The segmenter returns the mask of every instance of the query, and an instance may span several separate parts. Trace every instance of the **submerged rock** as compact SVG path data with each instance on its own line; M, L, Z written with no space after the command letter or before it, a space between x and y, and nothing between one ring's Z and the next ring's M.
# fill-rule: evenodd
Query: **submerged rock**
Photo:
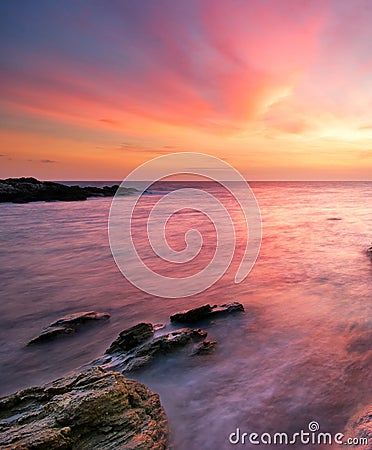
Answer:
M220 306L215 305L211 306L208 304L200 307L185 311L179 312L170 316L171 322L186 323L195 323L200 321L206 319L212 318L218 316L223 316L235 312L243 312L244 308L242 304L237 302L234 302L229 304L224 304Z
M355 439L355 442L358 441L358 445L352 445L351 448L355 448L356 447L360 450L372 450L372 404L351 418L347 425L345 432L345 440L349 438ZM340 448L345 448L345 445L340 445ZM364 441L360 440L364 438Z
M154 335L154 326L150 323L140 323L132 327L121 332L118 337L105 352L108 354L114 353L120 351L126 352L136 347L141 344Z
M347 346L347 350L350 352L363 353L372 350L372 330L366 330L352 337Z
M46 328L36 337L31 340L27 345L29 345L49 340L57 336L65 334L70 334L76 331L77 327L87 322L102 320L106 320L110 318L110 314L106 312L101 313L94 311L90 311L86 312L79 312L68 315L63 317L52 323Z
M131 349L129 352L124 353L119 349L114 357L110 359L105 359L97 360L97 364L105 364L105 367L126 372L134 371L148 364L156 357L160 355L165 355L173 352L187 345L192 342L203 340L207 335L206 331L199 329L185 328L173 331L157 337L148 342ZM113 347L111 346L109 350Z
M212 340L205 340L195 345L193 349L192 348L191 356L202 355L210 354L214 352L217 344L217 342Z
M118 373L106 371L99 367L94 367L79 373L75 373L39 387L34 387L19 391L7 397L0 399L0 448L5 450L32 449L36 450L71 449L87 450L96 449L104 450L108 449L157 450L166 449L168 432L166 415L160 403L159 396L140 383L126 378Z

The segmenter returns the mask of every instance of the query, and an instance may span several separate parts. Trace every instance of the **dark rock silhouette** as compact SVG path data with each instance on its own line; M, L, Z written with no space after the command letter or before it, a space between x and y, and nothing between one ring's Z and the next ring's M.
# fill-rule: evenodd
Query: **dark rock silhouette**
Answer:
M196 308L176 313L170 316L171 322L183 323L187 324L196 323L202 320L212 318L219 316L224 316L236 312L244 312L244 308L243 305L237 302L235 302L228 304L224 304L218 307L217 305L211 306L209 304Z
M105 186L101 188L95 187L68 186L60 183L45 181L43 182L31 177L24 178L11 178L0 180L0 202L27 203L37 201L72 201L85 200L90 197L110 197L115 195L119 188L119 185ZM120 188L120 195L129 195L135 193L136 189L130 189Z

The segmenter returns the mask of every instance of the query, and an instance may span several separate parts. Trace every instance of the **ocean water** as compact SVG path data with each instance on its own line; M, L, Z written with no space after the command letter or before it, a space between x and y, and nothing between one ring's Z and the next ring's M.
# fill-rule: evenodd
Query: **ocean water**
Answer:
M126 280L115 265L108 242L107 223L112 198L98 198L69 203L0 204L0 396L59 377L101 355L120 331L141 321L169 324L169 315L177 311L207 303L221 304L232 300L244 303L246 313L203 323L209 338L219 342L214 354L190 358L188 349L161 359L145 370L131 375L159 393L170 421L175 450L207 450L232 448L227 436L238 428L246 432L295 432L308 427L309 422L317 421L324 432L342 432L349 417L372 401L372 296L371 292L372 266L366 252L372 239L372 182L253 182L251 186L259 204L262 217L262 246L257 262L248 277L241 284L234 284L234 278L244 246L238 239L235 257L225 275L206 291L191 297L179 299L164 299L140 292ZM49 323L66 314L84 310L109 311L111 320L85 327L75 334L42 345L26 347L26 343ZM197 227L205 240L203 249L196 261L182 269L182 274L195 272L211 259L215 231L211 223L199 214L184 210L180 218L169 222L170 243L179 250L185 247L184 234L190 227ZM141 255L150 265L169 276L181 276L178 265L167 266L153 259L145 234L146 218L155 202L179 184L164 184L154 189L154 194L142 199L135 223L135 240ZM216 186L210 191L228 205L234 217L238 234L244 227L233 200ZM254 448L247 445L235 445L235 448Z

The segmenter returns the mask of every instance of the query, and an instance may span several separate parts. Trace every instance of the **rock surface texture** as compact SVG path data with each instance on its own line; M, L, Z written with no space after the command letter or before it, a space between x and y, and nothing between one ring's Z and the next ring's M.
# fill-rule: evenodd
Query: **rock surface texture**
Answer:
M207 332L200 329L182 328L154 338L144 343L123 352L120 348L115 352L112 357L104 357L96 361L96 364L103 365L111 370L119 370L125 372L130 372L143 367L153 361L155 357L162 355L166 355L182 348L191 343L201 341L207 336ZM114 343L118 341L123 334L132 336L132 331L137 327L150 324L140 324L122 332ZM112 353L112 344L106 353Z
M37 336L30 341L29 341L28 345L34 344L45 341L49 340L57 336L65 334L70 334L75 332L79 326L85 323L90 322L101 320L106 320L110 318L110 314L106 312L101 313L94 311L90 311L86 312L84 311L71 314L63 317L52 323L46 328Z
M121 332L118 337L111 345L107 350L106 353L110 354L115 352L122 351L126 352L133 349L137 346L141 344L154 335L154 326L150 323L140 323L136 325Z
M363 410L353 417L350 420L344 433L345 437L343 440L350 438L359 440L357 445L348 445L347 448L356 448L359 450L372 450L372 405ZM363 444L361 440L361 438L368 442ZM340 448L345 448L345 445L340 445Z
M69 186L58 183L47 181L43 182L31 177L27 178L11 178L0 180L0 202L26 203L36 201L70 201L85 200L90 197L107 197L114 196L119 189L119 185L105 186L101 188L95 187L91 187ZM126 195L136 193L136 189L128 189L120 188L120 195Z
M158 396L140 383L126 378L118 373L106 371L99 367L94 367L79 373L70 375L39 387L34 387L19 391L7 397L0 399L0 448L4 450L23 450L27 449L40 450L68 449L79 450L130 450L166 450L168 433L166 417Z

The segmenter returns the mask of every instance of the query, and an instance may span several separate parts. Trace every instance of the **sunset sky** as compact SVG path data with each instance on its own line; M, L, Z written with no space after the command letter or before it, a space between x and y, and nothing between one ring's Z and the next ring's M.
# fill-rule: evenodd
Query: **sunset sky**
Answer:
M350 0L260 0L89 0L84 1L2 0L0 4L0 177L25 176L59 180L121 180L138 165L156 156L179 151L194 151L212 154L234 165L249 180L372 180L372 1Z

